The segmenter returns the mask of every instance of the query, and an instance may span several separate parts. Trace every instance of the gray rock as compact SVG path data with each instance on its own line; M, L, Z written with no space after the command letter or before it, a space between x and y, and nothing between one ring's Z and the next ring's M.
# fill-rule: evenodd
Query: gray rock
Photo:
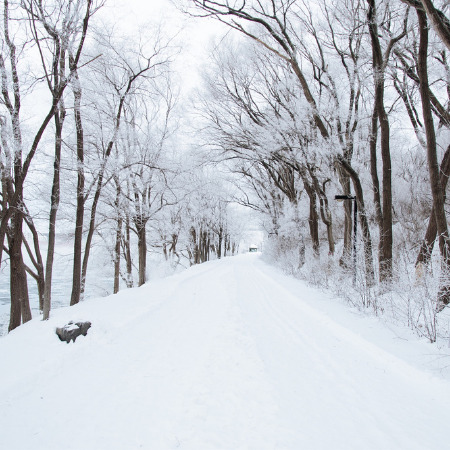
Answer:
M75 342L76 338L81 335L86 336L88 330L91 326L91 322L85 321L87 322L76 322L70 321L69 323L60 328L56 328L56 333L61 341L64 341L68 343L71 341Z

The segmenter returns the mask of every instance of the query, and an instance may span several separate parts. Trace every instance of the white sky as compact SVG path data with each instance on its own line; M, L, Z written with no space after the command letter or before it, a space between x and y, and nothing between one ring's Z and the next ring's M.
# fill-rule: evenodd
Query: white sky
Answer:
M203 64L207 61L210 40L219 34L223 34L229 30L213 19L188 17L176 8L171 0L107 0L106 10L99 13L109 15L131 34L133 30L151 23L162 25L164 32L170 36L178 33L177 43L182 46L175 68L182 76L183 89L185 92L191 87L198 83L199 72Z

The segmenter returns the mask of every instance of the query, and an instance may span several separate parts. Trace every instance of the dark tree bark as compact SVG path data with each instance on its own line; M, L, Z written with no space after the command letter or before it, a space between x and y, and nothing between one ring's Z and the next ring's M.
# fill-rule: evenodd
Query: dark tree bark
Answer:
M80 297L81 293L82 274L82 252L83 230L85 203L85 195L84 188L85 184L84 163L84 132L81 111L81 103L82 93L81 86L76 67L72 69L74 75L72 84L72 88L74 96L74 115L76 131L77 174L76 208L76 212L74 236L74 256L72 281L71 304L75 304ZM73 62L73 56L69 55L69 64L72 66Z
M315 255L319 254L320 243L319 238L319 223L317 209L317 200L316 193L312 186L304 182L305 190L308 196L309 200L309 217L308 222L313 251Z
M200 233L200 253L201 263L208 261L209 257L209 249L208 234L206 230L202 230Z
M217 254L218 259L221 259L222 255L222 251L223 235L223 228L221 225L219 228L218 235Z
M433 205L429 221L424 240L422 243L415 264L417 268L420 264L429 265L430 260L437 234L436 214ZM444 203L446 198L446 188L448 183L448 179L450 175L450 144L445 153L440 166L440 182L442 187Z
M13 177L9 181L8 202L6 212L3 208L2 220L0 230L0 264L2 257L3 245L6 232L8 232L8 238L10 258L10 283L11 313L9 327L9 331L20 325L21 321L25 322L31 319L31 311L29 303L26 272L22 254L23 220L24 203L23 194L24 172L22 165L22 140L20 118L21 98L19 77L17 67L17 61L16 48L9 35L9 2L4 0L3 32L5 42L9 51L9 59L12 75L13 93L13 100L10 99L7 84L7 74L3 55L1 59L2 79L2 93L3 101L9 113L12 127L14 152L13 157Z
M51 195L49 221L49 228L47 254L45 274L44 303L43 314L43 320L47 320L50 317L52 280L54 256L56 236L56 219L60 201L60 172L61 158L62 136L62 130L66 111L61 103L54 117L55 123L55 146L54 171Z
M417 73L418 61L415 52L408 54L412 61L408 62L403 53L397 49L394 52L398 62L399 61L406 76L410 79L420 88L420 81ZM429 93L430 101L432 106L433 112L446 127L450 127L450 112L438 99L429 86ZM412 103L404 100L405 95L400 92L401 97L405 104L409 116L415 131L418 125L422 126L419 119L417 112ZM425 147L427 146L420 138L419 141ZM443 59L445 60L445 53ZM410 107L407 106L409 102ZM398 82L396 86L398 86Z
M352 241L353 227L353 209L352 202L345 201L343 205L344 211L344 233L343 252L339 260L340 266L348 268L351 264ZM347 173L343 168L339 159L336 165L336 167L340 183L343 189L343 194L349 196L351 195L350 178ZM343 159L350 164L344 156Z
M5 42L9 50L13 85L14 103L10 101L6 79L6 73L4 59L0 57L0 64L2 72L2 94L5 105L10 114L14 137L15 148L14 169L14 193L8 196L8 208L2 216L0 227L0 263L4 239L7 232L12 257L11 264L11 270L17 271L11 277L11 296L18 295L22 309L22 320L29 320L32 314L29 310L28 291L25 270L22 257L21 253L23 220L25 208L23 200L23 191L25 180L46 128L56 113L61 99L68 82L70 75L60 79L53 78L58 73L60 60L57 48L53 61L51 72L53 79L47 78L52 97L51 107L34 136L29 151L23 162L22 155L21 126L19 116L21 99L19 78L17 68L16 49L9 35L9 0L4 0L4 13L3 17ZM32 24L31 28L35 43L39 46L42 42L36 33L35 22L47 17L44 12L42 3L29 2L21 4L27 11ZM91 13L92 0L87 0L80 36L76 49L75 66L79 63ZM52 31L43 20L42 22L47 32L52 36ZM12 320L13 328L17 324L16 320L13 316ZM12 303L16 303L16 301L12 299Z
M359 212L358 215L363 239L364 249L365 270L366 284L371 287L374 283L374 269L373 265L372 242L369 225L366 214L362 185L358 175L348 162L342 159L339 163L347 173L351 179L354 187Z
M11 331L20 325L32 319L32 316L29 301L28 288L26 272L22 254L22 229L23 219L21 210L17 210L14 214L11 220L11 232L8 236L10 260L10 292L11 298L10 321L8 331Z
M391 168L390 145L390 133L389 120L384 105L384 74L385 68L384 61L378 34L375 0L367 0L369 5L368 16L368 22L372 45L372 50L374 81L375 88L374 111L372 118L372 135L374 132L374 122L376 117L379 122L381 138L381 152L383 165L382 174L382 198L383 202L382 213L379 218L381 220L379 261L380 269L380 281L389 281L392 277L392 247L393 243L392 220L392 191ZM376 163L376 143L372 136L371 145L371 163ZM371 171L373 179L376 172L376 166ZM380 208L380 204L376 203L376 209ZM375 145L375 152L373 148Z
M169 255L172 259L175 256L179 257L177 250L178 234L174 233L172 233L171 237L171 241L169 249Z
M436 32L439 36L444 44L450 49L450 21L445 15L442 11L436 8L431 0L401 0L405 3L416 8L418 10L424 11L429 18L432 25Z
M199 251L197 240L197 234L196 230L194 226L193 225L190 229L190 242L191 252L190 250L191 255L190 259L191 265L194 265L199 263L200 262Z
M138 244L139 270L138 268L138 286L142 286L146 281L146 273L147 251L146 228L146 221L136 223L137 230Z
M115 294L119 292L120 286L120 267L121 253L122 231L123 220L122 215L119 210L120 199L121 195L121 190L120 183L117 176L115 177L116 189L115 210L117 215L116 224L116 232L114 254L114 282L113 293Z
M126 215L125 220L125 232L123 245L124 249L124 255L126 263L126 282L127 288L133 288L133 280L132 267L133 269L131 254L130 231L131 227L130 226L130 220L128 215Z
M39 310L43 312L44 305L44 301L45 279L44 267L42 257L40 249L39 238L38 233L31 218L27 212L24 218L27 225L33 235L34 253L30 247L24 235L23 238L23 242L27 250L28 255L36 271L35 273L27 269L27 271L35 280L37 284L39 301Z
M277 9L274 2L272 7L264 10L260 3L255 4L255 8L246 7L245 1L238 7L234 7L227 1L193 0L193 2L199 9L204 11L209 15L215 16L216 18L249 37L273 53L285 60L291 67L299 82L306 100L310 106L313 120L322 137L329 139L329 132L325 123L318 111L317 104L306 78L295 56L297 51L287 26L286 15L291 3L286 3L285 10ZM247 29L239 22L235 19L239 19L244 23L261 26L270 37L268 42L262 40ZM276 50L276 46L280 47L281 51ZM262 10L257 10L259 6Z
M427 65L428 47L428 23L426 14L421 9L417 9L420 33L418 74L420 81L420 91L422 102L422 108L427 141L427 155L431 187L433 199L433 206L439 240L439 244L442 263L442 276L437 309L442 310L450 301L450 285L449 281L450 267L450 246L443 191L440 178L436 146L436 139L429 94L428 71Z
M225 257L227 256L227 252L229 249L229 236L227 232L225 232L224 235L224 243L223 256Z
M392 277L392 254L393 240L392 217L392 183L390 147L390 130L389 119L384 106L385 73L390 55L395 44L407 34L407 22L408 12L406 12L402 32L397 36L390 39L384 54L381 47L377 22L375 0L366 0L369 6L367 15L372 47L372 60L375 92L374 101L374 109L372 117L372 134L370 143L371 173L375 191L374 196L377 220L381 225L380 231L379 262L380 281L390 281ZM380 192L376 164L376 124L377 120L380 127L380 136L382 163L382 184L381 191L382 207L379 196L376 191Z
M71 299L70 305L77 304L84 293L89 259L91 247L96 225L96 213L98 204L102 190L105 173L106 164L110 156L116 141L121 122L125 101L129 94L136 79L142 76L153 67L151 58L147 60L147 65L139 71L128 76L126 87L120 95L116 113L114 119L114 127L112 136L107 145L105 151L104 156L98 176L93 201L91 207L89 225L85 246L85 250L82 264L81 277L81 287L79 295L74 295Z
M332 181L328 179L321 186L316 176L313 171L309 168L314 187L314 188L319 199L319 204L321 220L325 224L327 231L327 238L329 249L329 255L334 255L335 250L335 246L333 234L332 217L331 212L329 208L328 201L325 191L325 187L327 182Z
M377 167L377 149L378 127L378 119L377 108L374 108L372 115L371 128L371 132L369 141L370 159L370 166L373 189L373 198L375 209L375 216L380 232L380 238L379 251L381 252L383 247L382 242L383 235L381 231L383 228L383 217L380 190L380 186Z
M45 272L44 304L43 313L43 321L49 318L51 306L51 298L52 280L56 234L56 221L60 200L60 175L62 140L62 133L64 121L66 113L62 95L56 106L54 115L55 129L55 142L54 146L55 150L53 179L50 202L49 227L47 253ZM60 88L61 84L65 84L66 70L66 52L69 38L67 34L68 30L64 28L60 31L58 31L48 23L48 17L46 16L41 4L36 5L32 1L28 6L28 12L33 24L33 29L35 29L37 20L42 24L53 42L53 58L51 70L51 75L46 75L48 86L53 97ZM35 40L42 56L41 44L35 30ZM42 59L43 66L45 67L45 63ZM33 10L36 6L37 11Z

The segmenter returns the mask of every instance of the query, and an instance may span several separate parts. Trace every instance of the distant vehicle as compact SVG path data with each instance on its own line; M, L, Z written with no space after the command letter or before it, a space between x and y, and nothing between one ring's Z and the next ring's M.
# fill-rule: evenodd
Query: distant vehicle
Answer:
M249 248L249 252L257 252L258 250L257 246L253 245L252 244Z

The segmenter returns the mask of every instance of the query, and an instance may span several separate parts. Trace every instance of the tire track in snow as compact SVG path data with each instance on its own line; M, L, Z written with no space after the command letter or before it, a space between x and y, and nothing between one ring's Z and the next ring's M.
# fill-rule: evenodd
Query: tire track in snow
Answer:
M429 377L420 372L414 376L416 370L341 326L295 297L276 280L264 272L255 264L243 264L241 271L241 285L246 287L245 295L252 300L246 303L248 324L259 337L259 349L275 385L279 388L281 408L292 422L293 427L304 427L298 434L298 441L315 448L372 448L376 449L383 448L429 448L429 437L445 428L443 416L436 413L434 402L439 401L437 407L444 407L445 402L439 399L439 387L434 388ZM277 342L278 348L284 347L276 357L273 340ZM444 397L448 398L448 386L444 385ZM428 418L435 416L441 427ZM287 400L289 396L296 398L294 402ZM270 338L265 338L264 334L270 334ZM287 370L280 370L280 366L284 366ZM247 280L252 280L251 288Z
M305 404L308 411L308 420L300 426L298 432L302 434L302 428L320 425L317 433L327 431L333 427L333 421L324 421L324 409L332 407L340 411L346 408L350 408L353 414L361 414L347 398L360 398L362 403L365 395L354 382L354 378L341 362L332 355L333 345L318 344L313 337L319 331L310 328L306 330L299 328L299 324L293 316L282 314L279 307L274 302L272 297L267 296L267 291L263 288L267 286L267 279L265 282L253 280L253 289L262 293L259 306L273 321L276 331L284 342L295 350L301 356L304 369L300 370L297 384L306 382L313 372L316 379L324 378L328 383L322 381L320 388L315 384L311 385L311 389L315 392L312 396L310 391L307 396L299 396L299 402ZM387 427L378 427L376 423L376 417L367 409L364 413L367 422L371 422L377 433L381 433ZM334 396L330 396L328 387L332 384L337 388ZM334 442L335 448L347 449L349 444L344 442L340 448L339 443ZM357 427L351 423L352 433L358 433ZM345 387L346 394L338 392L339 388ZM289 371L289 361L285 361L287 369ZM320 424L327 422L326 428ZM285 299L282 294L279 299ZM308 445L313 445L314 439ZM380 448L377 443L375 448ZM309 420L313 417L313 423Z
M449 383L441 383L391 355L307 304L301 299L303 284L298 281L299 295L294 295L282 285L282 276L250 255L209 263L140 289L125 291L107 299L58 312L60 321L73 318L71 314L87 314L94 324L87 337L68 347L55 340L53 322L27 324L0 343L1 355L21 355L16 367L5 366L0 373L0 447L10 450L110 449L259 450L442 450L448 443L447 417L450 394ZM38 367L30 354L45 354L45 361Z
M186 415L185 420L189 422L189 431L179 438L179 449L241 449L268 450L279 448L278 442L280 437L289 433L278 422L278 414L277 405L273 398L272 386L265 377L264 366L256 349L256 345L243 321L240 306L240 298L237 293L235 270L234 265L226 265L230 269L219 277L213 276L220 295L214 299L220 302L225 298L230 299L226 315L212 346L197 383L192 390L192 394L185 402Z

